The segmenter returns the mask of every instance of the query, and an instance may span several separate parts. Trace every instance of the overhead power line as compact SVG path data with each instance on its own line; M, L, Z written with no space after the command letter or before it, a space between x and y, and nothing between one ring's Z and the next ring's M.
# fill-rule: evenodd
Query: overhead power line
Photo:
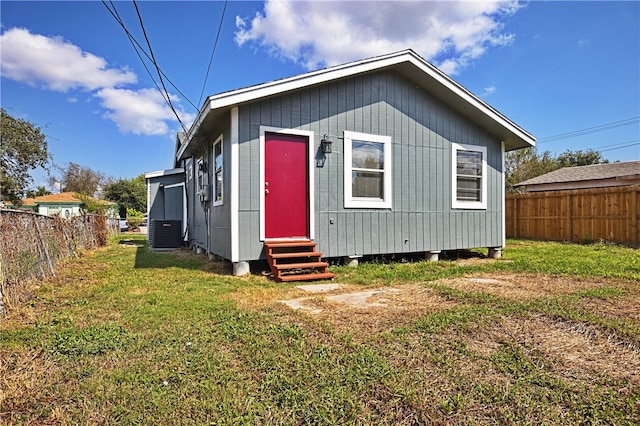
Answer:
M198 104L200 105L202 100L203 95L208 78L213 59L215 53L219 38L224 18L228 0L225 1L218 28L211 55L209 61L200 96L198 100Z
M158 65L153 52L150 41L147 35L142 18L136 0L133 0L133 2L139 21L142 31L148 47L151 58L152 63L155 67L162 86L162 92L165 100L174 114L179 123L185 132L187 132L186 126L182 122L171 100L171 98L166 88L166 86L162 77L162 73Z
M629 143L625 145L615 147L611 148L598 150L600 152L602 152L614 150L626 148L638 145L640 145L640 140L637 140L633 141L629 141ZM634 142L636 143L631 143Z
M593 127L574 131L551 136L538 139L538 143L540 144L552 142L560 140L572 138L612 129L638 123L640 122L640 117L634 117L628 119L622 120Z
M140 52L144 54L149 61L152 61L151 57L135 38L131 32L129 31L124 22L119 15L112 0L109 0L111 7L107 4L105 0L100 1L114 18L116 21L122 28L129 39L136 53L157 89L158 91L162 92L147 65ZM173 88L197 111L200 109L184 94L156 64L156 68Z

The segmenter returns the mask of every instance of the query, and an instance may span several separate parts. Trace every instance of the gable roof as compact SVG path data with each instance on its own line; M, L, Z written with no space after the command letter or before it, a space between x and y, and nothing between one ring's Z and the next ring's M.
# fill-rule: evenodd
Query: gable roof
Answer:
M615 163L597 164L584 166L568 167L562 168L517 184L514 186L528 186L589 181L601 181L605 180L628 181L630 185L634 181L640 180L640 161L630 161L632 162Z
M523 129L422 58L411 49L336 66L270 82L213 95L208 98L190 129L184 137L183 143L177 148L176 161L184 158L192 141L197 137L202 127L233 107L274 95L301 89L328 82L361 74L388 69L394 69L472 121L478 124L504 142L506 151L535 146L535 137Z

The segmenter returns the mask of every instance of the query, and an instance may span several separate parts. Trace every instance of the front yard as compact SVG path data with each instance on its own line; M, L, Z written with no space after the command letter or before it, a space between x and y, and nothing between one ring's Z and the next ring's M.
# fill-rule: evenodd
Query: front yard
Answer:
M444 424L640 424L640 251L606 244L582 245L510 241L502 260L490 260L473 253L458 259L434 263L407 261L361 263L358 268L331 267L337 275L327 292L311 292L295 283L277 284L258 273L246 278L232 277L226 263L216 263L186 251L150 252L142 236L127 235L65 264L54 278L32 289L33 298L0 322L0 423L7 424Z

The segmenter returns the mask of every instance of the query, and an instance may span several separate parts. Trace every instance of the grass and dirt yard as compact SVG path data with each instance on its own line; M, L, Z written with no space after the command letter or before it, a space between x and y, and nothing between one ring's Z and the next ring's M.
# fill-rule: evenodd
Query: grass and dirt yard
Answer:
M210 261L189 251L151 252L142 237L126 235L63 265L53 279L33 285L31 301L11 311L0 324L0 424L155 424L172 425L423 424L640 424L640 251L607 244L579 245L510 240L501 260L490 260L477 253L435 263L406 260L365 262L357 268L332 266L337 275L326 292L314 292L298 283L275 283L259 272L247 277L232 277L227 263Z

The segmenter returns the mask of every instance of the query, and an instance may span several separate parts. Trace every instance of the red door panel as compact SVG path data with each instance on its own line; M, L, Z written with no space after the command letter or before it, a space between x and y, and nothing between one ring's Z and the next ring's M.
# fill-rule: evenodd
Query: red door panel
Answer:
M265 238L274 238L308 237L309 228L308 175L308 138L300 136L266 133L265 141Z

